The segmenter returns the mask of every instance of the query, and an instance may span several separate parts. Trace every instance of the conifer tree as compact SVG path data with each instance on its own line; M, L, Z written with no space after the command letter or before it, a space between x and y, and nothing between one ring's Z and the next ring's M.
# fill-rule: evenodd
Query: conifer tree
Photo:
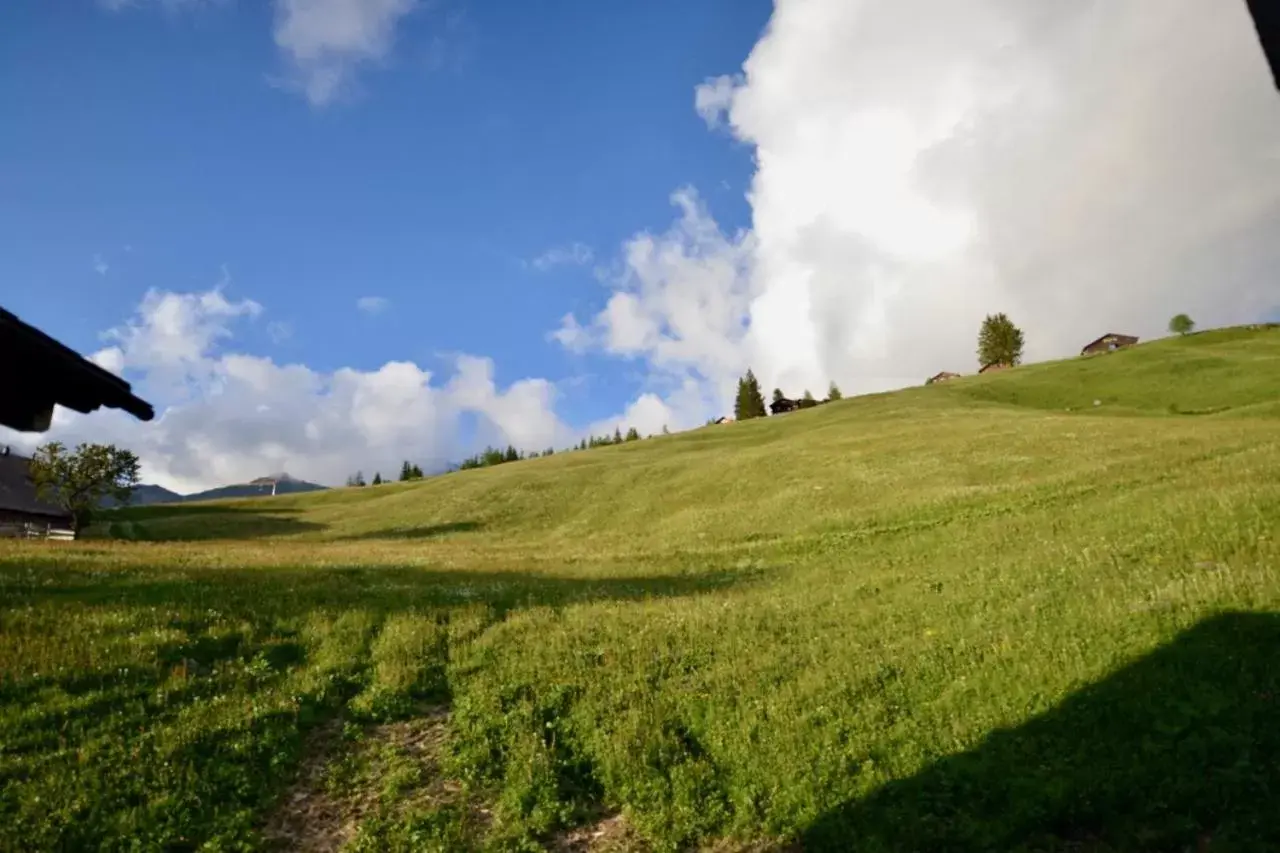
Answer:
M842 399L842 393L834 381L832 381L829 386L827 398L830 401L834 401Z
M735 401L735 419L742 420L765 416L767 412L758 381L753 372L749 369L744 377L739 380L738 390Z
M752 370L748 369L744 379L746 417L750 418L763 417L767 416L767 411L759 383Z
M381 485L383 481L381 477L380 472L375 472L375 475L372 481L372 485Z
M620 427L615 427L615 431L613 439L613 444L619 444L623 442L623 437L621 432Z
M772 395L772 401L775 402L785 399L785 395L783 393L779 388L774 388Z
M640 438L638 431L635 427L630 427L624 439L629 442L632 441L639 440Z
M412 469L409 461L405 460L402 465L399 480L402 482L410 480L412 477Z

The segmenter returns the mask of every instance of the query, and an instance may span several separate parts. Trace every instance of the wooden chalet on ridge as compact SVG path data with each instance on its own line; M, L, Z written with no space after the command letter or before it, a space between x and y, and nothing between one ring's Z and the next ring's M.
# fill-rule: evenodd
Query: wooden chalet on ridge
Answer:
M1114 333L1108 333L1082 347L1081 356L1113 351L1135 345L1139 342L1139 337Z

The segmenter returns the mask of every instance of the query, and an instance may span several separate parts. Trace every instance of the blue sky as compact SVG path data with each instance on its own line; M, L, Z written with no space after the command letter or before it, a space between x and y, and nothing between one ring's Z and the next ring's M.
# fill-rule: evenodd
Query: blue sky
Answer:
M1068 4L1053 0L683 0L518 3L495 0L14 0L0 11L0 303L130 380L160 413L147 425L115 412L57 413L48 438L118 442L140 453L145 479L185 491L280 471L335 485L356 469L394 471L406 457L431 469L495 442L534 450L633 425L644 435L690 428L729 411L736 378L750 366L768 390L862 393L917 384L939 370L974 371L974 338L985 314L1005 311L1026 333L1028 362L1070 356L1104 331L1159 337L1172 313L1189 312L1201 327L1280 318L1280 104L1244 5L1177 0ZM4 433L0 439L26 449L43 437Z
M344 366L372 369L393 358L441 369L437 353L480 352L493 358L500 384L527 376L593 377L589 386L567 385L561 414L582 423L616 410L635 394L639 381L624 361L575 355L545 339L566 311L598 308L609 295L592 274L636 231L671 219L668 192L681 185L697 186L722 222L744 226L751 151L723 135L710 134L692 106L695 84L740 64L769 17L769 3L740 0L665 2L561 3L451 2L405 14L384 62L358 70L350 95L319 107L269 81L281 72L270 6L240 2L169 7L150 1L116 11L92 4L16 3L0 14L0 113L14 118L0 137L4 192L0 193L0 272L6 306L85 352L99 348L98 333L121 322L148 288L201 291L228 273L227 296L251 297L264 307L262 321L239 337L240 348L328 371ZM555 248L588 247L594 262L539 269L529 263ZM354 311L359 297L385 298L388 309L372 317ZM287 326L292 334L277 343L267 333L270 320Z

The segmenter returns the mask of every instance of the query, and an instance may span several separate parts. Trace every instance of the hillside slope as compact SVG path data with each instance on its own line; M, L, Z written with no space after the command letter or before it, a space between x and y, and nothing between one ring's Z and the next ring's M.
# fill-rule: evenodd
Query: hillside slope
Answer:
M1278 331L1224 330L1110 354L849 400L779 417L398 484L251 500L134 508L107 514L100 531L133 541L88 540L54 548L0 542L0 849L254 848L281 826L359 827L349 849L588 849L593 837L612 850L850 850L1084 850L1267 849L1280 849L1273 794L1280 781L1280 447Z
M642 548L802 537L873 520L885 524L926 511L939 519L971 507L1007 506L1000 496L1025 499L1017 484L1040 482L1042 490L1094 489L1101 478L1147 473L1162 457L1151 431L1176 444L1246 443L1277 428L1270 419L1280 415L1280 327L1256 331L1227 329L1153 342L1112 354L1032 365L927 387L853 398L818 408L761 420L710 427L633 443L378 487L204 505L198 515L163 508L127 510L118 516L156 539L206 538L215 523L221 535L276 535L319 540L357 537L409 539L463 536L487 543L497 534L519 534L525 542L606 541ZM1136 415L1157 417L1138 426L1122 419ZM1264 418L1263 423L1235 423L1235 417Z

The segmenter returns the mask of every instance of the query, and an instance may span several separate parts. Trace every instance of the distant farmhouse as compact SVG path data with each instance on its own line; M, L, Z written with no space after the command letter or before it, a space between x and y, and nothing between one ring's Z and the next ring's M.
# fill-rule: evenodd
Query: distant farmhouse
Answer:
M29 474L29 460L14 453L6 446L0 446L0 537L45 538L74 539L74 526L71 514L55 506L40 500Z
M713 423L717 425L732 423L734 422L734 418L726 416L718 417Z
M950 380L956 378L960 378L961 375L952 372L943 371L927 379L925 384L929 385Z
M980 374L1008 369L1011 365L999 362L995 362L982 366L978 372Z
M776 415L796 410L801 407L799 401L794 400L787 398L781 398L774 401L770 404L771 414Z
M1139 337L1113 333L1108 333L1091 342L1082 348L1081 356L1113 351L1135 345L1139 342Z

